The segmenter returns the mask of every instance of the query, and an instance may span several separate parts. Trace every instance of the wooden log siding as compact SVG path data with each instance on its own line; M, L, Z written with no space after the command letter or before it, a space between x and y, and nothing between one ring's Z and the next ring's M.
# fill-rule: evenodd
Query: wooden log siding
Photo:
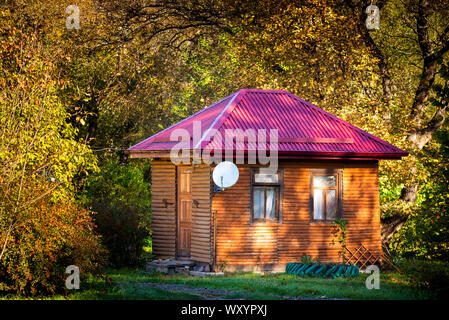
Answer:
M270 263L277 263L278 258L277 243L278 223L250 223L250 169L247 167L239 167L239 180L234 186L224 191L215 194L212 201L212 211L216 211L216 257L215 261L219 265L224 263L229 264L247 264Z
M151 161L152 187L152 240L153 254L158 258L174 258L176 245L176 176L175 165L169 161L156 161ZM164 201L165 198L167 207Z
M279 265L300 260L303 255L308 255L318 259L322 262L340 262L339 252L340 246L332 232L332 223L310 222L310 215L309 199L310 185L309 168L343 168L343 218L348 221L347 230L347 244L349 248L356 248L362 243L375 254L381 254L380 223L377 165L377 161L352 162L334 161L298 161L296 162L281 162L279 166L284 168L284 187L282 221L278 223L250 223L250 170L248 166L239 166L240 178L236 185L222 192L216 193L212 200L212 211L216 211L216 263L230 265L275 264Z
M347 228L347 240L348 246L353 252L362 242L373 254L382 255L380 213L379 189L378 168L377 161L362 168L353 165L347 165L344 171L343 181L344 189L344 195L343 210L345 219L349 221Z
M191 244L191 259L198 262L212 263L212 257L211 248L212 248L211 235L211 170L209 165L202 164L200 165L194 165L192 173L192 198L193 202L192 207L192 221Z

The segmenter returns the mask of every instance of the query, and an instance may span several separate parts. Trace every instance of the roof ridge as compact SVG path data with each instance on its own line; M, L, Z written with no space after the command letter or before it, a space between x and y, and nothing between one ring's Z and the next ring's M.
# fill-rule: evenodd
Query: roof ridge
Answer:
M288 95L304 104L304 105L317 111L328 117L329 117L341 123L350 129L357 131L364 135L368 138L375 141L376 142L384 145L388 147L394 151L400 151L405 152L405 151L391 144L390 143L379 138L354 125L353 125L342 119L341 119L334 115L305 100L304 100L293 94L289 92L288 91Z
M239 104L241 100L246 94L251 93L261 93L259 94L266 93L287 94L291 94L291 93L285 90L267 89L259 89L243 88L234 93L237 95L232 99L237 98L237 96L241 96L237 100L236 102L232 101L222 110L225 111L228 109L232 109L226 114L222 114L224 113L222 112L218 115L216 119L218 119L223 115L225 116L224 117L217 127L213 129L218 130L219 130L224 123L227 119L231 115L233 111ZM219 121L216 121L212 124L214 124ZM212 126L209 128L212 129Z
M209 127L204 133L201 138L197 143L193 149L198 148L207 136L211 130L216 129L214 130L218 131L226 120L232 113L235 108L239 103L242 98L250 89L241 89L236 92L235 92L233 97L223 109L217 116L213 122ZM240 96L239 100L237 98Z
M260 89L249 88L245 89L240 89L243 90L247 93L271 93L284 94L289 93L289 92L285 90L271 89Z

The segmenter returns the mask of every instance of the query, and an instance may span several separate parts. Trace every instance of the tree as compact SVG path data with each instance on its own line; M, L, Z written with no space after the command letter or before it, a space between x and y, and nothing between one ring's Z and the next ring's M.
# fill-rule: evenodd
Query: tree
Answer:
M392 94L414 97L411 101L400 101L399 104L403 110L403 119L399 121L406 130L403 135L408 145L406 147L411 153L408 166L408 179L401 191L400 197L403 201L414 203L417 197L420 182L419 165L416 156L420 154L424 147L431 142L436 131L442 127L445 121L446 113L446 107L445 103L437 105L428 103L435 92L433 83L441 83L440 70L449 48L449 29L446 22L448 11L447 5L443 2L422 0L402 2L390 1L381 1L377 4L382 8L389 7L383 19L387 27L383 34L375 36L363 31L366 41L372 48L375 55L379 57L380 69L384 79L384 84L389 84L389 88L384 88L384 94L391 98ZM390 215L383 220L383 238L388 241L392 236L407 220L408 216L399 212L394 215ZM353 0L351 8L365 8L371 2L363 2L356 4ZM402 78L405 68L416 71ZM408 52L408 58L399 57L398 52ZM396 75L395 79L391 79L391 74ZM392 103L397 103L398 99L394 99ZM399 27L395 19L400 21ZM362 15L362 20L367 17ZM388 65L388 60L393 62Z
M88 272L98 267L93 250L100 261L103 254L98 237L93 234L93 225L89 212L82 208L77 207L73 200L73 178L80 173L96 170L96 159L89 148L85 143L75 140L76 131L68 121L68 113L58 94L65 81L58 77L57 63L58 56L42 44L47 40L41 29L25 17L16 16L17 11L1 7L2 17L0 24L0 224L0 290L13 290L21 292L27 288L27 292L36 293L36 287L43 286L50 290L55 283L49 284L50 278L57 282L63 274L63 270L55 270L55 264L68 261L62 258L78 260L81 268ZM48 274L37 274L47 269ZM77 243L70 243L76 239Z

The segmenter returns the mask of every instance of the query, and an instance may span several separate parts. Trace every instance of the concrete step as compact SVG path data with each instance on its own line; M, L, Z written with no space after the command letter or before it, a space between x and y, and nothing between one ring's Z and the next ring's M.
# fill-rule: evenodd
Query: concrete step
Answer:
M156 271L161 272L167 274L184 273L188 274L190 269L195 266L195 262L188 260L177 260L167 259L163 260L156 260L146 263L146 272Z

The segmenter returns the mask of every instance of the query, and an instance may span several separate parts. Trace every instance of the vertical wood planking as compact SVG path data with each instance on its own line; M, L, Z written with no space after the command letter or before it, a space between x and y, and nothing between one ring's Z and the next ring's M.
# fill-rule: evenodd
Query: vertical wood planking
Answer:
M176 238L176 169L175 165L169 161L157 161L153 160L151 163L152 197L152 238L153 254L158 258L175 258Z
M191 245L191 260L208 263L212 263L211 240L211 189L210 166L205 164L201 164L193 166L192 177L192 198L193 202L192 207L192 222Z
M177 166L177 242L177 257L190 258L191 254L191 242L192 220L192 166Z

